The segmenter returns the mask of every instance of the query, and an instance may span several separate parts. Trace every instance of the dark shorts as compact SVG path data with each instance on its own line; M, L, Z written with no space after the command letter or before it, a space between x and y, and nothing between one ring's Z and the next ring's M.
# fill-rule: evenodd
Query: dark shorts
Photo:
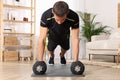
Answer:
M63 40L59 40L59 42L53 41L52 39L48 39L48 46L47 47L49 51L54 51L58 44L59 45L65 50L68 50L70 48L69 43L69 39Z

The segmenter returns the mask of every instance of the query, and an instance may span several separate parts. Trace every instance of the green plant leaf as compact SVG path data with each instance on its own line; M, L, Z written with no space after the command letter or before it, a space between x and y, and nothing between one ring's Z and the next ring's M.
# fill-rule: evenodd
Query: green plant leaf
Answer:
M103 26L101 22L95 22L96 15L90 14L92 13L82 12L77 12L81 19L83 23L82 28L83 35L81 35L87 39L87 41L91 41L91 37L94 35L100 35L100 33L110 34L110 31L106 29L108 28L112 28L109 26Z

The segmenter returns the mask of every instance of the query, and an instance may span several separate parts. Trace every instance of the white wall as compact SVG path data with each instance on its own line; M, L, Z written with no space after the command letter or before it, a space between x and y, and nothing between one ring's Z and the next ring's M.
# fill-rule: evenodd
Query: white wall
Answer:
M117 8L118 2L120 2L119 0L86 0L86 5L85 9L86 7L86 12L88 12L92 13L97 14L96 19L97 21L101 22L105 25L108 25L112 27L117 27L118 26L117 23L117 16L118 18L117 13L118 13Z

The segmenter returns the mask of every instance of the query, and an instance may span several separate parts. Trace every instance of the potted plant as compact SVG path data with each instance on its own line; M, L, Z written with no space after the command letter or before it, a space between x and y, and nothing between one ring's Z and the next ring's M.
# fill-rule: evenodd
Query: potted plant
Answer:
M110 26L104 26L100 23L102 22L96 22L94 21L96 16L97 15L94 15L90 13L84 12L85 13L79 12L78 13L78 14L83 22L82 29L82 36L86 38L89 43L91 41L91 37L94 35L99 35L100 33L104 33L109 34L109 30L105 29L109 27Z

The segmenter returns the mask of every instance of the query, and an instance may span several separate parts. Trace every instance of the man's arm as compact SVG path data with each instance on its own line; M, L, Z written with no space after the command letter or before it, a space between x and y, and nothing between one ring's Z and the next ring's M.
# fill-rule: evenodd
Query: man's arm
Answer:
M72 52L74 56L74 61L78 61L79 53L79 28L74 28L76 29L72 29Z
M40 34L38 46L38 61L43 61L43 57L45 48L46 36L47 36L48 28L46 27L40 27Z

